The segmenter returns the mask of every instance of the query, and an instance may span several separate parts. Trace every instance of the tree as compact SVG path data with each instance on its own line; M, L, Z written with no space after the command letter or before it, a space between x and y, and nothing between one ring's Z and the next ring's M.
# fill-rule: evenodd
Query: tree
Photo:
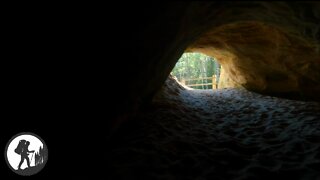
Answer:
M180 82L183 79L199 78L204 77L211 77L215 74L219 76L220 65L219 64L214 58L200 53L184 53L176 64L173 70L172 69L172 74L177 77ZM197 84L206 84L210 82L212 82L208 80L195 80L188 83ZM212 88L211 84L210 86L202 86L194 87L192 88L201 89L207 88L211 89Z

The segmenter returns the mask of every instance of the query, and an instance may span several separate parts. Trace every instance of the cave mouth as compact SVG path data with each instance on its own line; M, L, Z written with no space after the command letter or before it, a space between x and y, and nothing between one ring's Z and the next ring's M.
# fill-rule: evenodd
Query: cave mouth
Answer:
M314 41L300 37L296 34L278 27L273 24L256 21L241 21L237 22L227 23L217 26L209 27L205 30L186 46L185 52L197 52L202 53L217 59L221 65L219 88L238 87L243 87L249 90L257 93L290 99L306 101L320 101L319 92L320 88L319 83L319 63L318 46ZM222 81L225 85L220 85Z
M272 3L264 2L246 3L234 2L229 3L207 4L197 3L186 6L182 14L174 5L164 19L147 29L143 52L146 72L136 78L141 85L129 84L138 96L128 90L133 105L139 104L140 97L152 101L149 106L138 112L113 137L108 158L113 179L129 179L133 177L137 179L298 179L315 179L319 178L320 146L320 103L297 101L267 96L274 93L286 94L297 93L315 99L320 97L319 52L318 24L319 16L319 6L282 2ZM233 82L246 89L219 89L215 91L188 91L169 75L174 65L183 52L199 52L217 58ZM262 95L255 92L267 94Z
M175 77L179 83L186 86L186 88L190 90L197 89L219 89L220 70L221 66L215 58L206 55L201 53L193 52L186 52L180 57L175 66L171 72L171 75Z

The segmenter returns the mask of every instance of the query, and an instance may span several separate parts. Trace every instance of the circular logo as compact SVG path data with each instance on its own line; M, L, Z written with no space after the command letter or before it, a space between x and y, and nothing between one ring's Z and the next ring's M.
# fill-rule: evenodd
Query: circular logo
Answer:
M48 159L48 150L46 145L44 141L37 135L33 133L28 132L24 132L16 135L12 137L9 141L6 146L5 153L5 157L7 164L12 171L20 175L25 176L29 176L37 173L42 170L46 163Z

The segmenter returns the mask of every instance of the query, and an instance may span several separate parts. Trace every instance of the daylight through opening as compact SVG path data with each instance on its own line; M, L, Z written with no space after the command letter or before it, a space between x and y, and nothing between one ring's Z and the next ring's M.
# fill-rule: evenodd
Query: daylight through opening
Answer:
M173 69L171 73L175 77L176 77L181 84L185 85L190 88L197 89L218 89L219 87L220 74L221 70L221 66L215 58L205 55L201 53L184 53L180 58Z

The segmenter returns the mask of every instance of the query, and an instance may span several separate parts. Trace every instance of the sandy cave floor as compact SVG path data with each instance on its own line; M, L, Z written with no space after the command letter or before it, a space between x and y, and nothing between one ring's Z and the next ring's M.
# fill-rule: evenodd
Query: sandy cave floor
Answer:
M315 102L305 102L265 96L242 89L200 90L188 90L167 80L167 84L162 93L155 98L152 108L141 114L120 130L111 143L111 149L107 161L112 179L234 179L269 179L274 178L289 179L320 179L320 104Z

